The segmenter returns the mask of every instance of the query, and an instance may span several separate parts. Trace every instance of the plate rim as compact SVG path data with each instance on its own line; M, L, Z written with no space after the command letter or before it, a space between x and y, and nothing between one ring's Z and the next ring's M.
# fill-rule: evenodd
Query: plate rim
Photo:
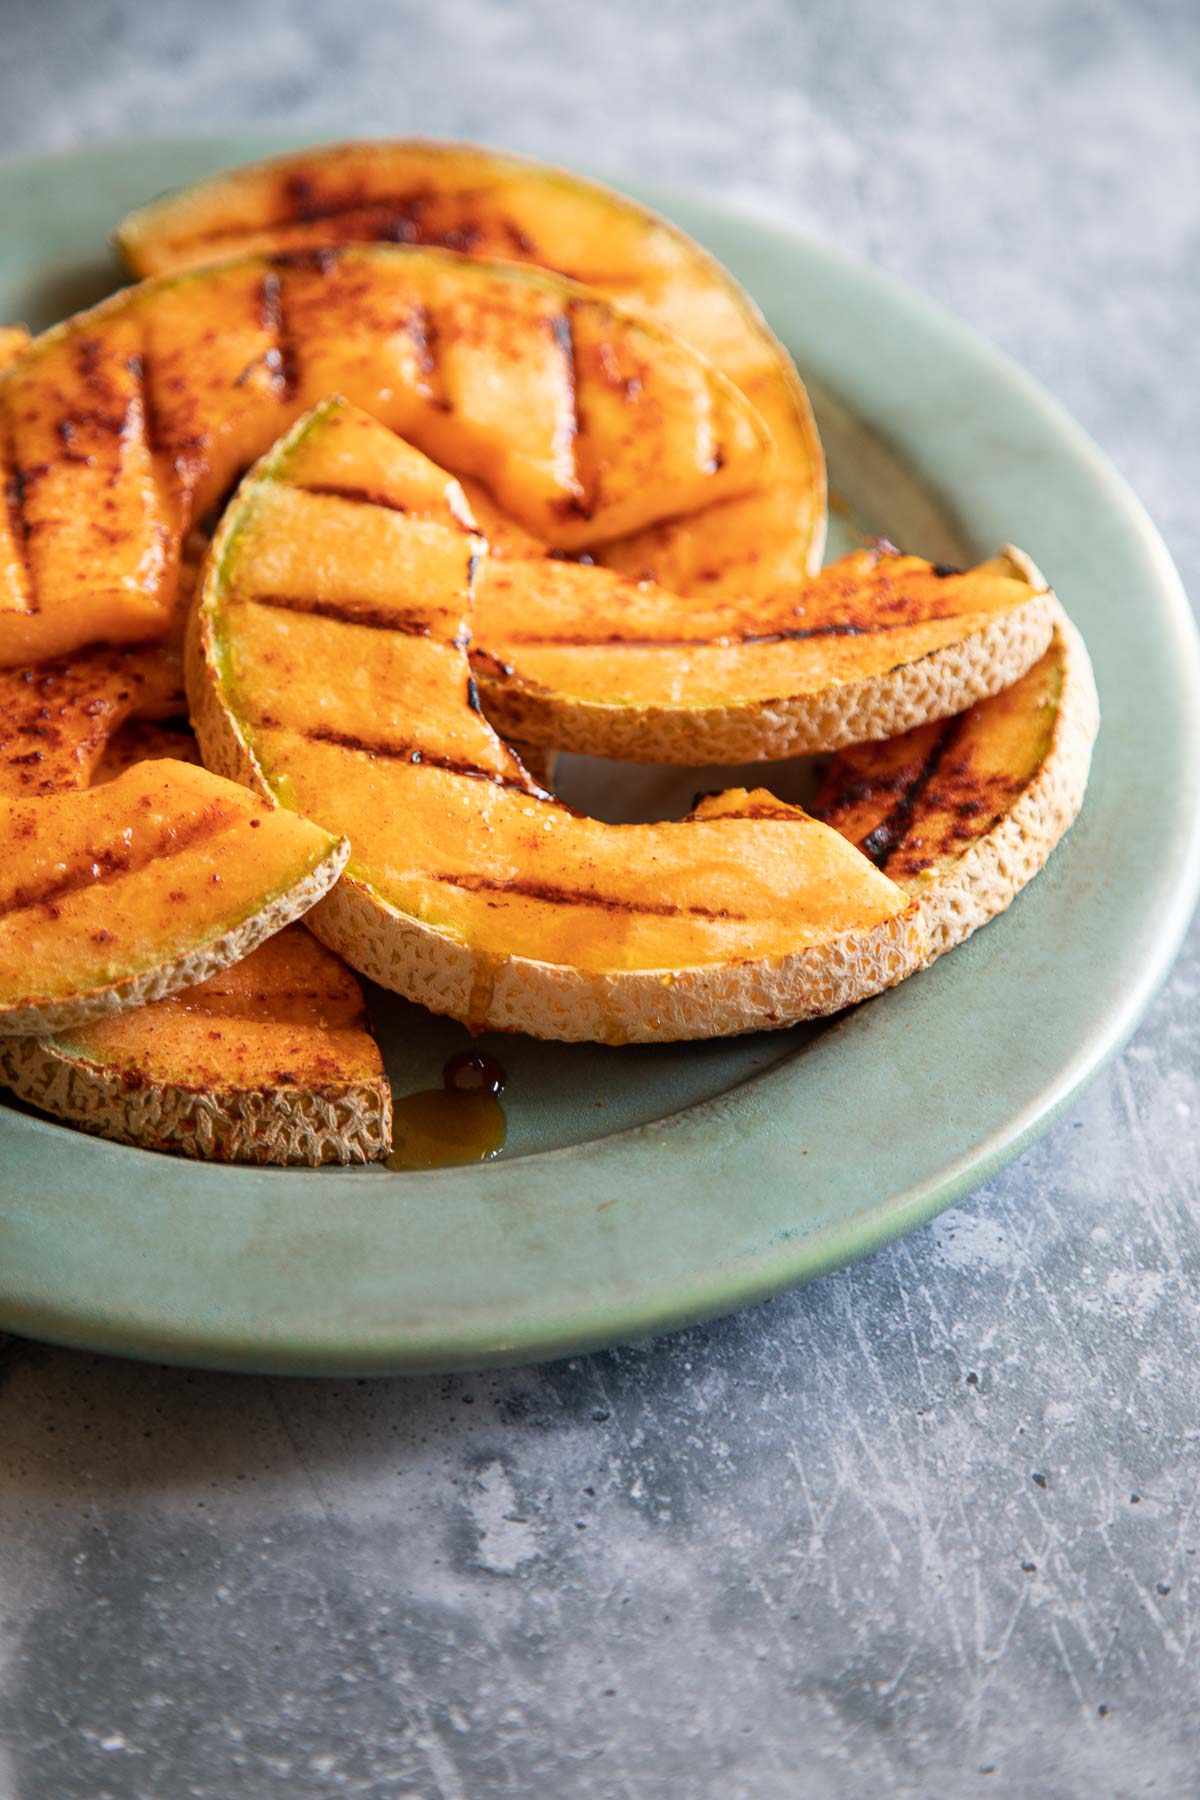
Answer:
M558 1317L552 1304L498 1340L493 1322L454 1327L451 1343L404 1329L367 1345L349 1333L264 1336L253 1342L197 1327L195 1320L159 1321L149 1333L96 1307L64 1306L44 1290L22 1296L8 1291L0 1268L0 1328L77 1347L210 1367L304 1373L423 1372L552 1358L663 1332L766 1298L852 1262L937 1215L1021 1153L1124 1046L1161 988L1182 945L1200 890L1200 812L1186 819L1178 807L1174 851L1181 877L1160 911L1160 931L1107 1014L1027 1101L980 1140L932 1174L845 1217L773 1243L732 1266L722 1262L681 1288L638 1293L624 1310L602 1293L592 1310ZM971 326L902 281L830 243L808 237L771 211L684 189L649 186L618 177L644 203L672 218L675 208L714 227L766 234L865 289L889 311L898 310L957 345L968 358L1010 388L1076 460L1122 518L1153 569L1161 625L1169 638L1189 726L1183 742L1191 788L1200 787L1200 636L1181 579L1146 508L1095 441L1040 383ZM326 135L238 130L126 139L0 159L0 181L50 167L69 171L90 155L121 157L180 151L221 158L231 143L259 142L262 154L332 139ZM632 1142L651 1138L677 1117L696 1118L721 1110L724 1096L676 1115L569 1148L544 1151L492 1167L515 1168L556 1158L593 1160ZM0 1110L0 1140L7 1139L13 1124L62 1135L91 1154L146 1157L146 1152L99 1142L62 1125L30 1118ZM158 1157L199 1177L232 1173ZM788 1062L743 1086L788 1080ZM294 1171L255 1171L269 1185L296 1178ZM487 1169L467 1172L477 1181L491 1177ZM358 1179L381 1179L383 1171L368 1171ZM305 1172L302 1179L316 1183L322 1172Z

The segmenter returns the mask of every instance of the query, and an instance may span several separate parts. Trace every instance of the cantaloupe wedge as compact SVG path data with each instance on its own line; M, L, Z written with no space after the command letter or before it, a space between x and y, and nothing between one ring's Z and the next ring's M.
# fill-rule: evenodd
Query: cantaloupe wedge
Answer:
M39 338L0 379L0 436L9 506L0 512L0 666L34 662L98 641L128 643L167 630L179 581L180 550L191 525L224 494L231 479L312 403L341 391L457 469L486 483L504 509L552 546L575 548L746 489L762 478L775 453L766 425L733 384L682 342L563 279L531 269L477 262L440 251L369 247L287 263L256 259L129 289Z
M311 1166L372 1161L387 1155L391 1141L391 1096L377 1046L366 1027L361 990L350 972L300 925L293 925L262 943L243 960L176 995L51 1037L0 1040L0 1077L25 1101L99 1136L142 1147L229 1162Z
M471 256L509 258L552 268L666 326L708 356L756 406L774 435L779 457L770 481L751 494L664 522L603 550L602 558L637 576L647 572L676 593L754 597L795 585L820 565L825 525L825 468L811 410L793 363L744 291L689 237L625 196L558 168L476 146L403 140L328 145L241 167L155 201L123 220L116 238L131 268L140 276L161 275L247 252L309 251L324 246L375 241L437 245Z
M101 787L25 798L0 797L0 841L6 848L0 875L0 1034L52 1033L178 991L233 963L274 932L304 913L337 881L348 846L306 820L277 809L203 769L170 760L137 764Z
M785 594L749 601L688 599L600 568L551 560L484 559L476 585L474 668L488 715L506 737L631 760L700 765L776 759L894 735L922 722L948 716L1017 679L1044 653L1050 641L1055 602L1042 578L1032 579L1021 553L1011 550L969 572L949 571L886 547L850 554Z
M214 538L189 639L186 670L192 716L206 762L353 839L345 877L309 921L321 939L382 985L472 1024L567 1039L652 1041L755 1030L825 1013L893 984L921 962L925 942L911 901L840 835L764 792L734 792L706 801L685 821L615 827L579 815L540 790L482 715L467 658L471 565L480 553L459 488L423 456L344 403L327 404L301 423L241 486ZM372 507L331 492L328 471L372 460Z
M923 726L887 743L860 745L833 758L813 809L917 900L928 928L931 958L951 948L1007 906L1038 871L1076 818L1082 803L1098 721L1096 689L1086 649L1071 621L1057 607L1051 648L1019 682L946 722Z

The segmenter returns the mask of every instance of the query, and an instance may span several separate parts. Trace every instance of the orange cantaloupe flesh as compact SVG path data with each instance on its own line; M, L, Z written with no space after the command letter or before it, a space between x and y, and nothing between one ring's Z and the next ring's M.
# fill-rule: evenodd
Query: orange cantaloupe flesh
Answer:
M204 587L202 630L209 633L222 693L267 786L287 805L352 837L349 871L413 917L489 950L592 970L667 969L783 954L895 917L906 907L899 890L836 833L766 793L735 793L684 821L616 826L585 818L539 790L477 709L465 648L469 616L468 563L480 544L467 529L454 485L430 505L430 466L417 453L351 407L324 406L245 483L218 533ZM360 446L379 504L373 509L329 495L325 470L358 458Z
M221 498L233 478L311 404L342 392L446 462L487 484L506 511L552 546L575 548L754 485L774 455L767 427L737 389L687 346L582 290L540 271L457 258L445 252L371 246L282 266L263 259L145 283L48 332L0 378L0 468L10 503L0 514L0 666L38 661L98 641L130 643L167 630L178 585L181 546L191 524Z
M18 497L14 490L6 488L0 508L0 614L7 612L23 613L29 610L31 596L24 562L23 531L14 528L13 503ZM22 325L0 325L0 372L14 363L28 348L32 340L30 332Z
M327 245L380 241L440 245L472 256L510 258L560 271L671 329L710 358L756 406L776 440L778 459L770 480L751 494L644 530L603 550L604 559L634 575L649 572L677 593L761 596L794 584L819 566L825 526L825 470L811 409L792 362L743 290L691 238L619 193L560 169L474 146L409 140L316 147L230 171L153 202L122 222L117 239L131 267L140 275L160 275L248 252L303 251Z
M814 812L866 854L900 886L916 891L944 872L1003 819L1036 776L1050 751L1063 687L1063 643L1057 638L1043 658L1015 684L951 719L919 727L892 740L852 747L832 758L814 804Z
M32 341L32 335L25 325L16 324L0 326L0 371L16 361L28 348Z
M177 650L165 643L136 649L98 648L23 669L0 669L0 795L32 795L88 785L112 737L126 721L175 717L185 710L182 669Z

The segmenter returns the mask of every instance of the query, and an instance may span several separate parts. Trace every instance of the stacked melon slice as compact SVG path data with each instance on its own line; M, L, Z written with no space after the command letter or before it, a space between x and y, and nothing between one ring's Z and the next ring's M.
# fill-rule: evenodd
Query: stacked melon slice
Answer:
M0 386L8 507L0 534L0 799L9 856L0 904L0 1070L32 1103L121 1140L240 1161L370 1160L388 1150L391 1098L350 969L467 1024L566 1039L662 1041L779 1026L832 1011L895 984L1009 903L1068 827L1081 802L1097 711L1085 649L1037 571L1015 550L961 573L877 545L823 569L824 473L811 415L791 363L739 289L688 239L604 188L469 147L341 146L239 171L134 215L119 238L142 284L22 346ZM517 744L691 765L837 751L811 815L758 787L705 797L684 820L613 826L579 815L540 785ZM225 510L197 581L196 528L255 457ZM187 703L206 769L180 731L178 643L188 613Z

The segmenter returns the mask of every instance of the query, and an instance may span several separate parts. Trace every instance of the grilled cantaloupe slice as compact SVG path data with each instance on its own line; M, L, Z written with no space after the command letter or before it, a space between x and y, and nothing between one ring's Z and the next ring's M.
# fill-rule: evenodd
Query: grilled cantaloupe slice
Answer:
M769 464L774 450L762 420L731 382L680 341L572 284L542 272L413 249L368 247L286 263L256 259L129 289L44 335L0 378L0 433L9 506L0 511L0 666L36 661L100 640L123 643L152 637L167 628L178 583L181 547L191 524L222 496L231 478L318 398L341 391L457 468L485 482L505 509L552 546L577 547L752 486Z
M243 960L179 994L51 1037L0 1040L0 1075L25 1101L100 1136L141 1147L230 1162L312 1166L373 1161L387 1154L391 1144L391 1095L377 1046L367 1030L361 990L352 974L299 924L270 937Z
M313 824L276 809L202 769L171 761L138 764L102 787L23 798L0 797L0 840L6 851L0 874L0 1034L50 1033L176 992L229 965L309 908L338 878L348 847Z
M456 483L364 415L336 402L317 409L244 482L213 542L187 650L190 709L206 761L328 825L344 821L354 841L346 876L309 922L321 938L379 983L469 1023L557 1038L644 1042L765 1028L833 1010L897 982L921 961L924 938L901 891L835 832L763 792L722 794L681 822L616 827L580 816L539 789L481 714L466 655L470 562L482 551ZM373 506L330 493L331 472L371 459Z
M858 746L832 759L813 810L857 846L918 901L929 930L931 957L950 949L1007 906L1038 871L1079 813L1099 718L1095 684L1083 640L1058 608L1052 647L1019 682L947 722L926 725L890 742Z
M1011 550L967 573L948 571L887 547L852 553L788 593L754 601L688 599L593 567L550 560L484 560L476 587L476 673L489 717L507 737L623 759L694 765L776 759L894 735L924 721L950 715L1021 676L1049 646L1056 602L1019 553Z
M794 585L819 567L825 526L825 469L811 410L792 362L744 291L688 236L611 189L550 166L474 146L410 140L324 146L245 166L153 202L123 221L116 238L134 272L147 277L207 264L238 253L304 250L371 240L436 245L473 256L510 258L557 270L667 327L708 356L757 407L774 435L779 459L770 482L757 492L651 528L606 549L603 557L636 576L648 572L677 593L756 596Z

